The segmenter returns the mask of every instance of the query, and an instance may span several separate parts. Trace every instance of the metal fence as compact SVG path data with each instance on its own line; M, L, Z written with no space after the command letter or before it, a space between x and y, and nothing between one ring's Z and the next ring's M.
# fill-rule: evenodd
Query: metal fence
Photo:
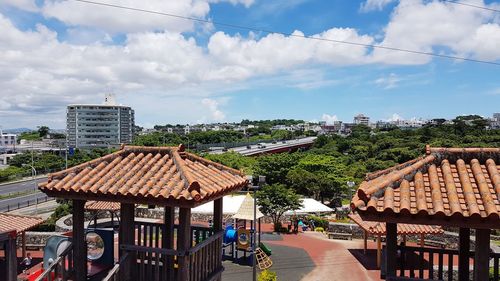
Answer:
M0 212L8 212L22 208L23 208L47 202L53 200L57 199L53 197L49 197L45 195L42 197L37 198L33 199L30 199L26 201L13 203L1 206L0 207Z

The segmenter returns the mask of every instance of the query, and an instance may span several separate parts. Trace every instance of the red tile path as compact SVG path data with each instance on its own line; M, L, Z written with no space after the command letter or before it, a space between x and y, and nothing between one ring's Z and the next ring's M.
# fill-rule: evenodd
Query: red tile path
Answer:
M363 281L376 280L380 280L379 275L379 271L375 270L366 270L359 262L347 249L358 249L362 248L362 241L349 241L329 240L325 238L323 234L319 233L306 232L295 235L283 235L283 241L266 241L270 244L301 248L305 250L316 264L316 268L303 279L305 281L317 281L328 280L332 281L339 280Z

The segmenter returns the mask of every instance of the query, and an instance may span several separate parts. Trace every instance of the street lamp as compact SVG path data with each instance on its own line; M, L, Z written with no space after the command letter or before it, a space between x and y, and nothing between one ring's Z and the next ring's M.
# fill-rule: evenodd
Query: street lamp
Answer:
M256 214L257 209L256 194L257 190L258 190L265 184L266 178L265 176L258 176L258 185L253 185L253 176L249 176L247 177L249 182L248 189L253 191L254 206L253 211L253 222L251 231L252 239L252 251L253 255L252 259L253 275L253 281L257 281L256 264L256 242L257 238L256 233L256 219L257 221Z

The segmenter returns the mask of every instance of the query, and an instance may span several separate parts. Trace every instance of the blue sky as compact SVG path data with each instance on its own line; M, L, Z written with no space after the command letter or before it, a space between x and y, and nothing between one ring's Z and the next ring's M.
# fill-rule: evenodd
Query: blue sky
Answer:
M136 123L149 128L155 124L239 121L243 119L297 118L306 120L351 121L354 114L365 113L373 119L453 117L462 114L478 114L488 117L500 110L500 66L429 57L339 44L230 28L70 1L42 0L3 0L0 4L0 78L0 124L3 128L32 127L45 124L55 128L65 128L65 106L71 103L101 103L105 92L113 91L120 103L132 106L136 112ZM500 13L435 1L409 0L377 0L357 1L335 0L217 0L138 1L128 0L95 0L103 2L286 33L296 32L310 36L438 53L500 63ZM476 5L500 10L500 1L470 0Z

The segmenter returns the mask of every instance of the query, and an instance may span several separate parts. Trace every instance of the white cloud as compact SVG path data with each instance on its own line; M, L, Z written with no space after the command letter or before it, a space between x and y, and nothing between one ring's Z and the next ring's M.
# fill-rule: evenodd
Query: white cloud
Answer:
M374 81L374 83L381 87L385 89L391 89L396 88L401 80L395 73L390 73L389 75L382 77L379 78Z
M2 0L0 4L1 5L6 5L11 6L24 10L32 12L36 12L40 9L36 6L35 0Z
M204 98L201 102L203 106L205 106L207 108L211 115L211 119L214 121L222 121L225 119L225 115L219 108L219 102L213 99L208 98Z
M389 122L394 122L398 121L403 120L405 119L399 115L400 114L395 113L388 119L386 120Z
M328 124L332 124L336 121L339 121L337 115L335 115L323 114L321 120L326 122Z
M385 30L384 39L378 44L386 46L425 52L434 52L481 59L496 60L500 59L500 48L496 47L500 37L500 25L496 22L494 12L436 1L408 0L403 0L395 9ZM373 61L388 64L424 64L430 62L432 57L401 52L379 49L375 49L373 53ZM476 1L478 5L484 5L483 1ZM439 51L448 48L451 52Z
M366 2L360 4L360 11L363 12L367 12L374 11L378 10L379 11L389 4L398 1L396 0L366 0Z

